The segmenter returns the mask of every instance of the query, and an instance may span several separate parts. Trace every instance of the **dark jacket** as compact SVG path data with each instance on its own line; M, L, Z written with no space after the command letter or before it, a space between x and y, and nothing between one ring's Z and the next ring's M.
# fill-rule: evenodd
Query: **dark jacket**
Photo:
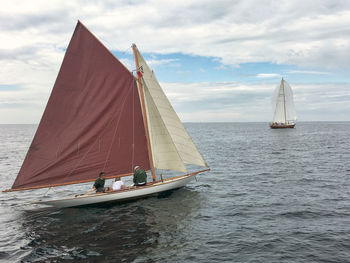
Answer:
M98 177L95 181L94 186L96 189L103 188L105 184L105 179L99 178Z
M137 185L142 185L146 184L147 180L147 175L145 171L141 169L139 169L134 173L133 180L134 184Z

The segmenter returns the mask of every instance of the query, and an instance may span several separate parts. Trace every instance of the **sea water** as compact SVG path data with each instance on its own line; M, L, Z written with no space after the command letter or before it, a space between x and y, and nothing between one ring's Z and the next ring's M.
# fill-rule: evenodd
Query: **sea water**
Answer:
M122 204L81 208L53 209L35 209L29 202L45 195L46 189L7 193L0 193L0 261L11 262L216 262L350 262L350 122L298 122L296 128L275 130L269 128L267 123L185 123L186 127L212 171L198 175L197 180L190 183L187 187L158 196ZM0 125L0 172L2 190L11 187L36 130L36 125ZM91 185L73 185L67 188L50 190L49 195L68 195L90 190Z

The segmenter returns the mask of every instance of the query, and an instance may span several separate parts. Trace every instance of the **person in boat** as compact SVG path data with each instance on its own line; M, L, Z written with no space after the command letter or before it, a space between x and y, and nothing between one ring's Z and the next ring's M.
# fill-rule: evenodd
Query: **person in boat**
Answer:
M126 185L124 183L120 178L119 176L118 178L116 178L112 186L112 191L123 190L121 189L126 189Z
M94 190L98 193L99 192L104 192L105 188L104 189L105 182L104 173L102 172L100 172L99 176L95 181L93 186Z
M134 170L133 181L135 186L141 186L146 185L147 181L147 175L145 171L138 166L135 166Z

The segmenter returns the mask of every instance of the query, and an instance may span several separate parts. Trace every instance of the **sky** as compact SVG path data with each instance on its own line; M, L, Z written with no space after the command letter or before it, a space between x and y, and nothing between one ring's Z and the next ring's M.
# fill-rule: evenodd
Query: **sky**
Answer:
M273 114L271 99L274 90L283 78L292 86L298 121L350 121L350 0L282 0L278 1L270 0L193 0L167 0L91 1L83 0L57 1L53 0L11 1L0 0L0 124L39 123L76 24L78 19L91 31L132 71L135 67L130 46L135 43L157 77L174 108L183 122L270 122Z

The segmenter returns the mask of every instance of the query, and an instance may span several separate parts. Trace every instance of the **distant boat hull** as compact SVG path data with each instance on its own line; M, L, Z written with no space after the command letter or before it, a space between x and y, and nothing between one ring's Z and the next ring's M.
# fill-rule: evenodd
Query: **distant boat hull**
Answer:
M135 199L141 198L163 192L183 187L193 179L197 173L186 175L163 180L155 183L147 184L146 186L130 187L128 189L124 190L102 193L87 194L69 198L50 200L45 201L41 200L33 203L35 204L46 205L58 208L72 207L88 205L109 202L120 202Z
M275 129L290 128L294 128L295 126L295 124L277 124L271 123L270 126L270 128Z

